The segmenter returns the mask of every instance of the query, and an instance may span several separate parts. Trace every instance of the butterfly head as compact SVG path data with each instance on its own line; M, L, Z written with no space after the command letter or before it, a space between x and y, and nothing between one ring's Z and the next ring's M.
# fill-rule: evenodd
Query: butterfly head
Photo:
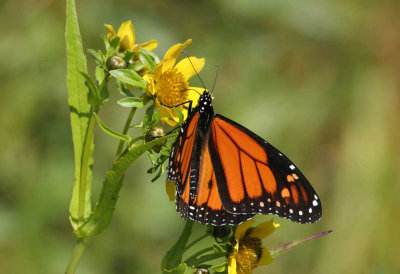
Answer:
M205 89L202 95L201 95L199 99L198 106L200 113L208 112L206 111L212 108L212 95L208 92Z

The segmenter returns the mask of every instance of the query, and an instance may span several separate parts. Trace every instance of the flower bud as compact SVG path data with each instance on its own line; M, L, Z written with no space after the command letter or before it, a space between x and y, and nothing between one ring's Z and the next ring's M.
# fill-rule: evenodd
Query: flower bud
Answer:
M212 234L214 238L218 239L222 239L230 235L231 231L231 227L229 226L214 226L213 229Z
M120 69L126 68L126 63L121 57L117 56L112 56L108 58L106 62L106 66L109 71L111 70Z
M165 136L166 134L165 130L161 127L151 127L149 131L147 133L145 138L146 142L149 142L156 138ZM162 142L153 147L154 151L159 152L160 149L166 144L166 140Z
M207 268L203 267L198 267L195 272L195 274L208 274L209 272Z

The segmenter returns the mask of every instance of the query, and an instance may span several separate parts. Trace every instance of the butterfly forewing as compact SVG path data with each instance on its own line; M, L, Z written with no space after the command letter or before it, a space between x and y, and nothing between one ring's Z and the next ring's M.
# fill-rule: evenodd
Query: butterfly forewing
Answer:
M229 212L235 214L253 214L257 213L266 214L271 213L301 223L308 223L317 221L321 217L322 211L320 202L314 190L307 180L289 159L263 139L242 126L218 114L212 122L211 128L212 132L209 144L221 199L224 208Z

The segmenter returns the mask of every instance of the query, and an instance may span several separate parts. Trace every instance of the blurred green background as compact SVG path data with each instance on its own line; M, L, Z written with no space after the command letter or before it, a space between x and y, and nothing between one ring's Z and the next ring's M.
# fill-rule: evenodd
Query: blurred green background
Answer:
M157 38L161 45L155 50L161 57L170 45L193 37L193 43L188 50L193 55L206 58L207 64L201 75L209 87L213 82L216 63L220 66L214 104L216 111L237 121L265 138L289 156L305 173L322 199L324 212L322 220L313 225L301 225L277 218L281 226L264 244L272 248L291 240L324 230L333 229L333 234L301 246L281 256L269 266L257 269L256 273L400 273L399 237L400 223L399 145L400 85L400 6L398 1L258 1L225 0L205 1L128 1L82 0L77 3L84 48L103 48L100 35L105 32L103 24L108 23L118 27L121 22L132 18L139 42ZM65 19L65 1L6 0L1 2L0 79L1 86L0 115L1 134L0 173L0 273L62 273L72 252L74 240L68 219L68 208L73 182L73 156L65 76L66 70L64 33ZM89 246L83 257L77 273L159 273L159 264L164 254L177 238L183 225L173 203L169 202L164 190L164 178L151 185L150 178L144 171L151 165L144 156L129 171L110 227ZM110 168L117 142L97 130L95 161L94 199L98 194L105 171ZM115 128L121 128L127 111L114 104L121 95L115 94L102 113L103 119ZM195 228L199 233L204 229L198 224ZM260 222L270 217L258 216Z

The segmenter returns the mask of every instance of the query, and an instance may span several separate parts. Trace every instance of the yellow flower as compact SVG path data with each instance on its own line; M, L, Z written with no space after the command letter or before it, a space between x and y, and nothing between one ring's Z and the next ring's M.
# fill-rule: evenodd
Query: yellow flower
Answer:
M204 88L189 86L189 79L195 75L196 75L196 71L200 72L204 66L205 62L205 58L187 57L177 63L177 60L180 54L193 40L189 39L184 43L180 43L170 47L161 61L155 68L153 74L147 74L142 77L148 82L146 94L155 98L156 106L160 110L161 121L173 126L179 122L179 118L175 111L171 108L188 101L193 100L192 107L196 106L200 96L203 92ZM185 120L187 117L187 110L188 104L184 104L177 108L183 113Z
M136 52L141 48L145 48L149 50L152 50L158 46L158 41L154 40L151 40L141 44L135 44L135 32L131 20L129 20L122 23L118 30L116 34L112 25L104 24L107 31L107 39L110 41L118 36L120 38L119 45L119 52L123 52L127 50L132 50Z
M280 225L273 222L273 219L262 223L255 227L251 227L255 222L254 220L250 220L243 223L237 227L235 235L236 240L232 252L229 256L228 261L228 274L250 274L255 267L261 265L266 265L272 262L273 259L268 251L262 244L261 240L270 235Z

